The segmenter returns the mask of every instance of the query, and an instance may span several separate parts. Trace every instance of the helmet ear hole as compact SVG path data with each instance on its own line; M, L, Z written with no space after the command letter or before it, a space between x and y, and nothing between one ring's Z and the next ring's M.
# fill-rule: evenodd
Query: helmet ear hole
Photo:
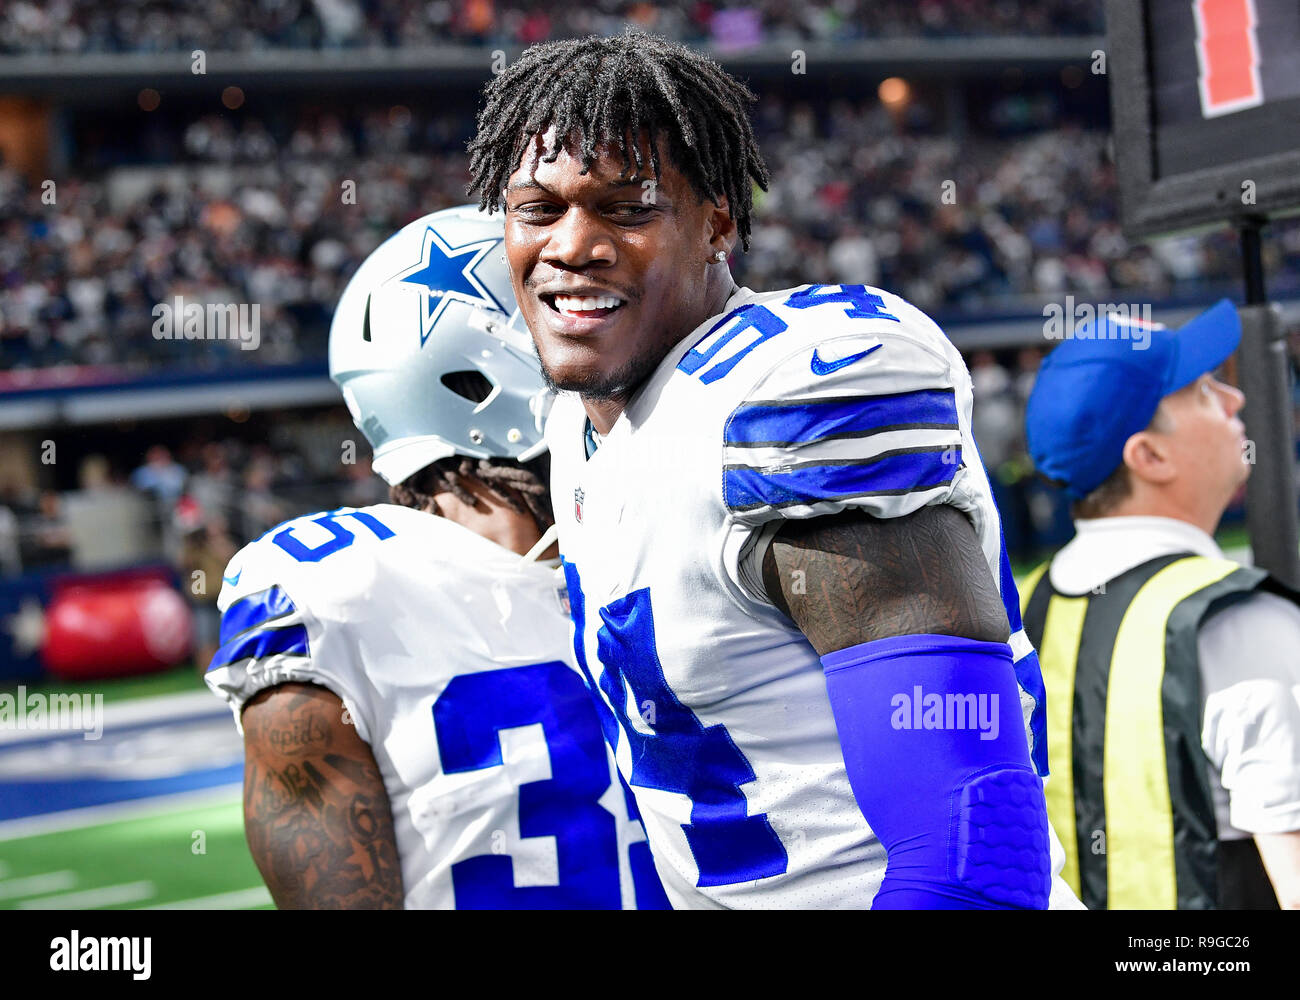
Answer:
M464 370L445 373L441 376L440 380L444 386L454 393L476 404L480 403L487 398L493 391L494 387L491 381L480 372L472 370Z
M362 340L368 342L372 342L370 319L371 302L372 296L368 294L364 314Z

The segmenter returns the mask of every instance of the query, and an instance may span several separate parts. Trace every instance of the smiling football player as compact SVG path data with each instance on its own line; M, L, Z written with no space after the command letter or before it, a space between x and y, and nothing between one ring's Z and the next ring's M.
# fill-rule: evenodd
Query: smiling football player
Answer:
M675 907L1039 908L1078 905L1060 879L1043 800L1045 711L1037 659L1022 629L993 499L970 433L971 383L959 353L926 315L886 290L819 284L763 293L735 286L726 261L738 241L748 249L753 186L769 179L748 121L749 90L702 54L631 30L626 35L534 45L489 85L471 151L472 186L484 208L504 207L511 282L547 378L562 393L547 424L554 496L575 499L558 519L580 666L599 695L607 736L638 801L658 868Z

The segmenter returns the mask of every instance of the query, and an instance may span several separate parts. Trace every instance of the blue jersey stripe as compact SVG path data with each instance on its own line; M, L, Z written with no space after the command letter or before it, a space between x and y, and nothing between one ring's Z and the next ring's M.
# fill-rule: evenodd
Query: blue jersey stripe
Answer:
M1001 597L1008 617L1011 634L1020 631L1023 627L1018 590L1011 567L1005 543L1004 537L1000 531L1000 587Z
M899 494L946 485L951 482L961 461L959 448L954 446L925 449L905 449L884 453L862 462L806 465L780 472L763 472L749 467L728 467L724 473L724 501L731 511L741 512L766 506L779 507L847 499L861 496Z
M745 405L734 411L725 428L725 443L730 446L749 447L807 443L840 438L860 437L900 428L958 429L958 419L953 390L923 390L881 396L840 397L795 403L762 402Z
M241 599L230 606L222 616L219 641L224 645L240 634L252 628L295 611L295 606L285 591L277 585Z
M1035 770L1042 778L1050 775L1047 741L1046 693L1037 652L1032 650L1013 663L1019 687L1031 697L1033 704L1030 720L1030 753Z
M213 657L208 671L249 658L259 658L282 653L308 655L309 651L306 625L297 624L281 628L261 629L245 634L222 646Z
M1046 694L1037 653L1032 649L1013 663L1018 684L1033 700L1029 726L1030 754L1036 773L1041 777L1048 777ZM1018 589L1012 570L999 515L999 588L1012 635L1022 631L1023 627Z

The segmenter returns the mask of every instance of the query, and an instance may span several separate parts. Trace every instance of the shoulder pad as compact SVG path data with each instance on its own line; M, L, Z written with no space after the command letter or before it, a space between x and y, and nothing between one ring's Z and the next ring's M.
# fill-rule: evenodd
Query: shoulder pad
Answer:
M776 340L762 358L765 364L748 368L741 398L727 416L723 434L723 495L728 510L740 520L756 523L776 517L809 517L861 506L876 516L900 516L937 499L950 489L963 462L958 388L966 377L964 366L938 328L901 299L875 297L899 315L858 324L851 317L817 328L805 325L778 350ZM846 300L834 295L830 303L853 312L856 292Z

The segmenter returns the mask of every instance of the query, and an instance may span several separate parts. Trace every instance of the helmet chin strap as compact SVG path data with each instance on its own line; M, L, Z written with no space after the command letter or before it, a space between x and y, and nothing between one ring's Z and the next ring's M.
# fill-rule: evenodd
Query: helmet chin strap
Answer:
M525 554L521 558L521 562L526 563L535 561L553 544L558 540L558 527L555 523L546 529L536 544Z

